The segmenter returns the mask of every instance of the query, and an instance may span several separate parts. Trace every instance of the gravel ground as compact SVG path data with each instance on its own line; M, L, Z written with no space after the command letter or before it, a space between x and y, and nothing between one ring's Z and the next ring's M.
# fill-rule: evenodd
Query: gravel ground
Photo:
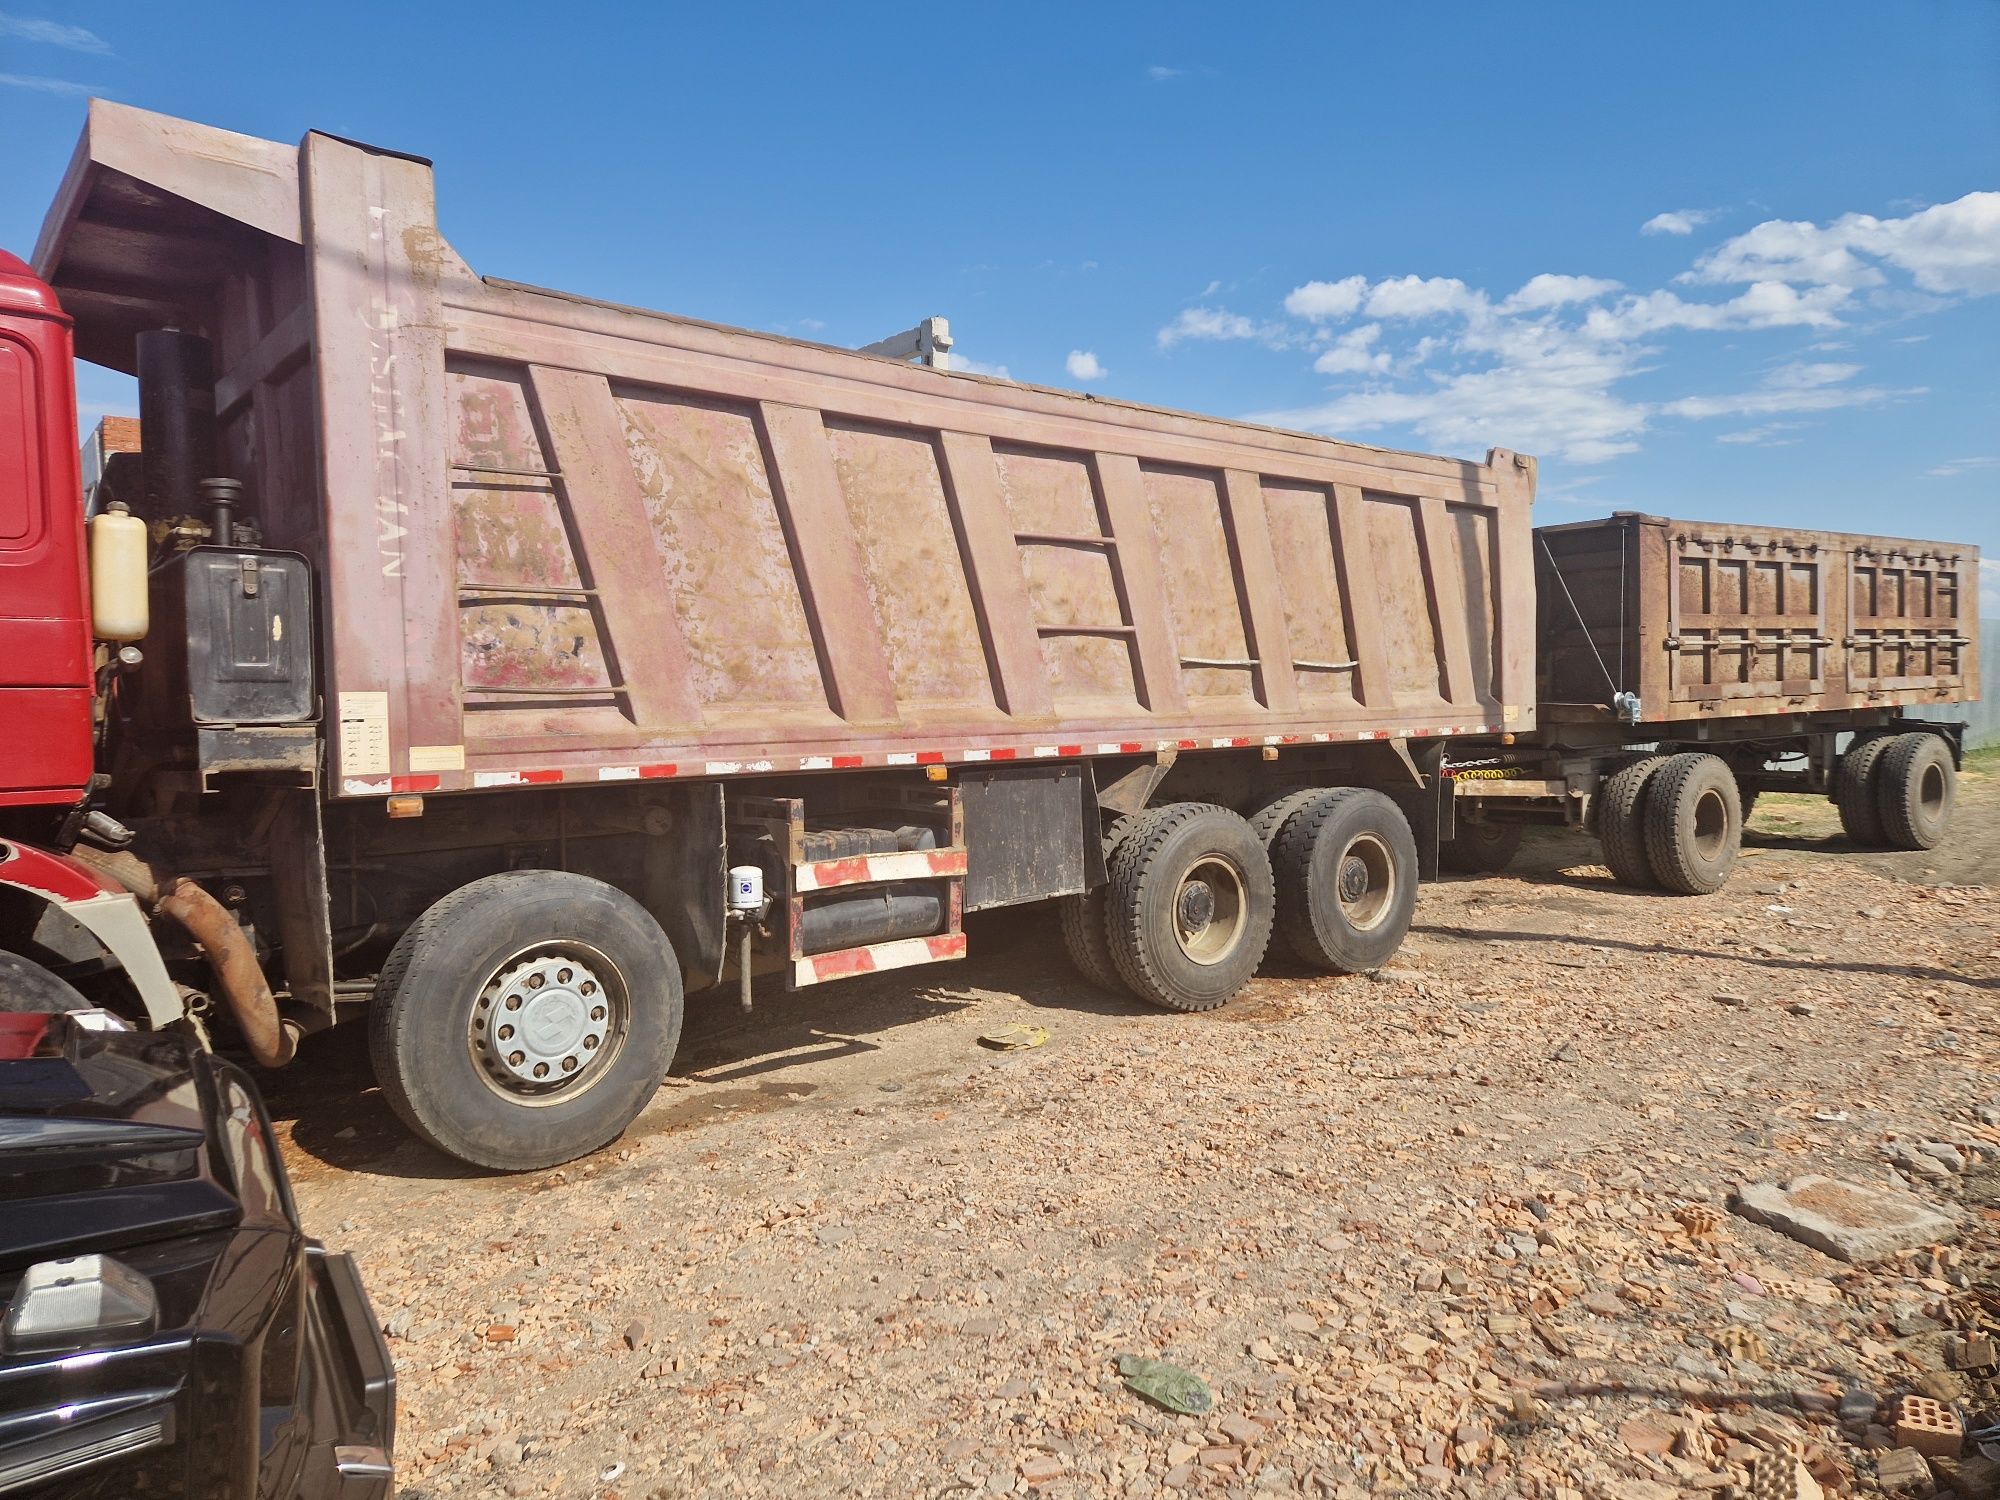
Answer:
M2000 1252L2000 903L1980 882L2000 870L2000 776L1967 775L1953 846L1929 855L1843 853L1824 803L1766 797L1733 884L1711 899L1648 896L1614 887L1581 837L1538 835L1510 876L1427 886L1411 941L1379 977L1265 977L1218 1014L1178 1017L1091 992L1067 970L1049 922L1024 913L976 929L968 963L760 999L747 1022L724 994L695 998L677 1075L620 1146L561 1170L509 1179L469 1175L405 1139L366 1083L365 1049L337 1032L269 1086L309 1226L357 1257L399 1363L401 1493L414 1496L1390 1494L1663 1498L1720 1491L1760 1453L1796 1452L1831 1491L1875 1489L1892 1398L1913 1388L1996 1406L1995 1375L1947 1371L1945 1322L1966 1322ZM1810 1171L1917 1192L1966 1215L1959 1245L1854 1269L1725 1211L1733 1187ZM1164 1358L1205 1378L1216 1404L1200 1418L1163 1411L1120 1385L1119 1354ZM1045 1047L997 1054L977 1039L1014 1021L1047 1027ZM1924 1168L1909 1147L1952 1143L1962 1170Z

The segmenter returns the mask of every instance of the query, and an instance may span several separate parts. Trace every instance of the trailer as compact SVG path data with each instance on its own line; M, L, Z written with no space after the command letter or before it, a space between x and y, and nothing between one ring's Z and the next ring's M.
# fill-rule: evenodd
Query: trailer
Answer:
M221 1031L273 1066L310 1030L362 1018L385 1096L418 1136L470 1163L507 1170L553 1165L613 1140L652 1095L675 1052L687 994L771 975L793 988L965 955L967 913L1042 901L1085 977L1185 1011L1227 1002L1276 945L1323 971L1371 971L1397 951L1450 806L1440 768L1453 741L1534 728L1533 459L1498 449L1475 465L1049 390L668 316L477 275L439 232L428 161L314 132L292 148L97 100L29 268L0 261L1 451L19 451L0 550L0 721L49 729L0 794L0 941L21 987L117 1005L156 1025ZM137 374L142 429L94 445L89 591L84 591L69 357Z
M1739 853L1743 822L1760 791L1792 791L1828 795L1851 842L1863 848L1929 849L1945 836L1963 754L1963 723L1913 717L1913 710L1976 700L1978 551L1958 544L1618 514L1606 519L1535 530L1538 612L1537 731L1511 746L1489 741L1453 747L1460 763L1446 768L1457 816L1443 860L1464 871L1502 870L1532 822L1592 827L1614 878L1630 886L1700 895L1723 885Z

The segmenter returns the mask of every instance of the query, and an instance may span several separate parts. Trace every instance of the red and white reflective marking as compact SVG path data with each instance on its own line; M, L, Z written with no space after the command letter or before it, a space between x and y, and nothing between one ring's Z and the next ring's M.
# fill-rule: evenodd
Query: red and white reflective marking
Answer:
M848 885L902 880L964 876L967 870L967 850L961 849L904 851L890 854L863 855L802 863L794 868L794 889L799 892L812 892Z
M1004 762L1026 759L1077 758L1239 748L1380 741L1402 738L1438 738L1502 733L1501 723L1355 730L1325 730L1275 734L1190 737L1137 741L1044 744L1025 746L968 746L899 751L704 761L696 763L669 762L411 774L388 777L348 777L339 782L342 796L385 796L397 793L581 783L625 782L692 777L709 777Z
M966 953L966 936L962 933L897 940L811 956L794 960L793 984L798 987L892 969L963 958Z

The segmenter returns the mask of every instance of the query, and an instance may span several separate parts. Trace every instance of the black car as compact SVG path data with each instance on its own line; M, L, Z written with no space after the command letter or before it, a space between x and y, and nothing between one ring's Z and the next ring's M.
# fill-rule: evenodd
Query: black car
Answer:
M390 1495L395 1386L387 1348L351 1261L304 1236L263 1104L243 1071L174 1034L133 1032L103 1012L0 1014L0 1497L166 1497L373 1500Z

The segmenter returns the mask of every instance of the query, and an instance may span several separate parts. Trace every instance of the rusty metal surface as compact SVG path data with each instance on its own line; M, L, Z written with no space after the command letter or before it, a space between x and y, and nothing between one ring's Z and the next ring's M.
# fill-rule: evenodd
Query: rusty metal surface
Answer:
M1613 690L1637 692L1646 724L1963 702L1978 698L1978 550L1958 544L1619 514L1607 520L1540 529L1536 535L1543 651L1539 692L1544 721L1608 719Z
M427 163L314 134L296 150L114 106L96 106L38 257L108 363L148 315L215 338L225 454L250 485L271 538L313 556L323 576L333 796L567 780L970 759L1522 729L1533 720L1532 460L1496 451L1484 465L1413 455L935 370L478 278L439 236ZM146 253L123 254L109 224L145 224L148 183L170 190ZM175 246L200 255L205 281L170 270Z

